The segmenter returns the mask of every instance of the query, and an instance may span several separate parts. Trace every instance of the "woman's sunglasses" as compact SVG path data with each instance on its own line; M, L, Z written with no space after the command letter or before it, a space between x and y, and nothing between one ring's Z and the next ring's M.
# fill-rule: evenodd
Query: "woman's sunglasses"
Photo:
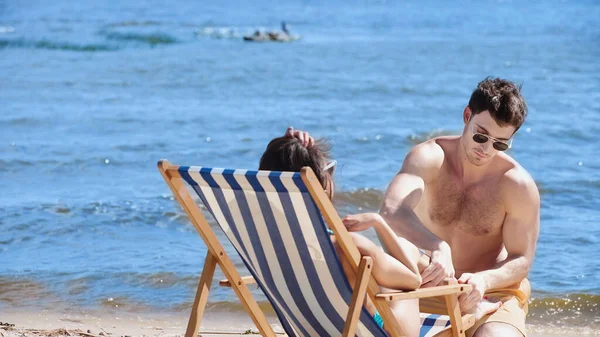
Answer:
M333 160L329 162L328 163L322 170L328 172L332 177L335 171L335 168L337 164L337 161L335 160Z
M493 148L499 151L504 151L512 147L512 138L507 142L499 140L493 137L483 134L475 132L475 128L473 124L472 126L473 140L477 143L481 144L485 143L491 139L492 141L493 139L493 145L492 143Z

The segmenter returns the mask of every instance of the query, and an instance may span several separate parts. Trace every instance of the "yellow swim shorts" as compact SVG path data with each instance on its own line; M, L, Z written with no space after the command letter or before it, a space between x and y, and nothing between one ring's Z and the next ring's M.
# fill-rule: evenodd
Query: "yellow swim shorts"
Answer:
M517 329L526 337L525 319L528 311L528 302L530 295L530 282L525 278L524 280L509 287L500 289L495 289L487 291L484 295L491 301L502 301L503 305L495 312L489 315L484 316L479 320L469 329L465 332L467 337L472 337L478 328L485 323L494 322L501 322L513 326Z

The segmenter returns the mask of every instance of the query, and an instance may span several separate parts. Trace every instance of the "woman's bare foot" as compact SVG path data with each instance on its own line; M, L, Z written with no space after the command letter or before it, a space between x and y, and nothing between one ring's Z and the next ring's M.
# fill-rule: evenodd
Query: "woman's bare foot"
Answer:
M467 313L476 315L475 316L475 320L477 321L483 317L484 316L492 313L496 311L502 306L502 302L498 301L499 302L491 302L485 299L483 299L473 308L468 311Z

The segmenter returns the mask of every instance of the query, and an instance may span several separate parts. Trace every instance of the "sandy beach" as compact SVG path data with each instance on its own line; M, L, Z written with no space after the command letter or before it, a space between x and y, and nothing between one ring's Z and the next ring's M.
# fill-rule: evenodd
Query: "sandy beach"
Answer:
M45 311L20 311L0 314L0 334L4 336L152 336L159 337L184 336L186 330L188 317L184 315L172 315L168 313L155 313L143 315L126 313L122 314L96 312L58 313L44 310ZM259 333L248 317L239 313L207 313L199 331L200 336L230 336L255 334ZM276 333L284 335L283 330L275 317L268 317Z
M188 318L185 314L149 313L144 315L127 313L72 311L62 313L45 310L41 311L29 310L17 310L13 312L0 312L0 336L5 337L13 336L26 337L49 336L55 337L64 336L80 336L93 337L98 336L113 337L142 336L167 337L184 336ZM248 316L238 312L206 312L198 335L206 337L218 336L260 335ZM528 325L530 337L600 336L600 331L579 327L555 327L551 325ZM277 335L286 336L276 317L268 316L269 321Z

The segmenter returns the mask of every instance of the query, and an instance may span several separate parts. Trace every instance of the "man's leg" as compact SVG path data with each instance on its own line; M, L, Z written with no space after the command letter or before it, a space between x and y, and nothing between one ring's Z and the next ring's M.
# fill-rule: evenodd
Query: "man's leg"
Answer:
M475 325L466 331L467 337L502 337L506 336L513 337L523 337L526 332L525 319L527 310L519 306L517 298L513 298L503 302L503 305L496 311L490 315L487 315L475 322Z
M490 322L484 324L478 328L473 337L523 337L523 335L518 329L511 325L506 323L498 322Z

